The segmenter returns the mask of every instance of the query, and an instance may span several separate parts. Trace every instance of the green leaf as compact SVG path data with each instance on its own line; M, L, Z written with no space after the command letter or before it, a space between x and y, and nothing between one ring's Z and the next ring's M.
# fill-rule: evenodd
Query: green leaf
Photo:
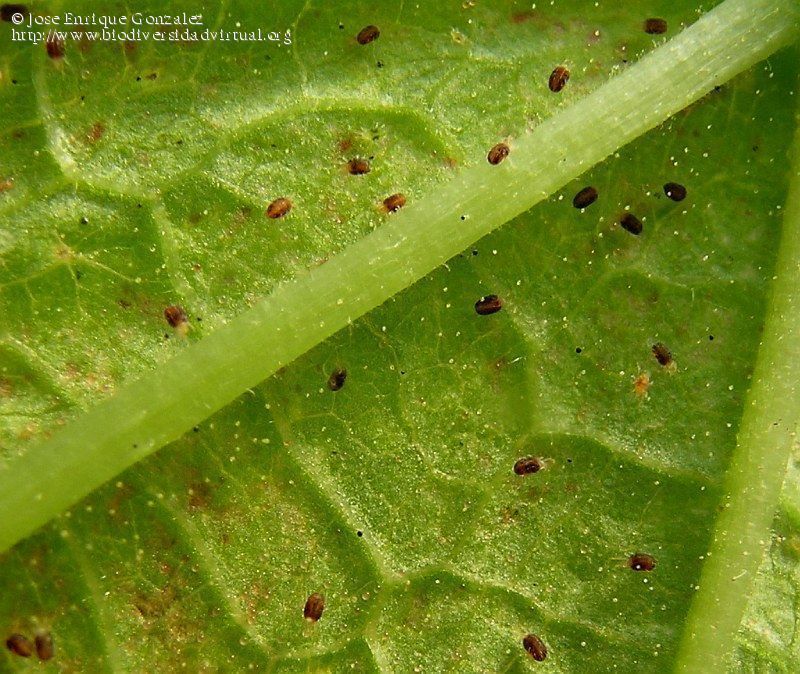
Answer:
M279 372L1 557L1 614L9 632L52 631L59 671L218 669L526 671L548 666L564 671L655 671L674 663L715 522L765 319L786 193L786 149L792 137L797 54L783 52L714 92ZM216 334L236 332L243 311L281 282L319 267L369 232L423 221L412 205L446 193L455 167L482 164L489 147L559 113L696 18L695 6L538 8L479 2L430 7L282 5L265 16L244 3L204 18L208 26L292 29L293 45L66 43L67 59L50 61L42 48L4 42L0 100L4 115L2 221L0 388L5 458L21 467L34 444L146 371L168 374ZM750 604L738 665L791 667L793 643L769 615L794 613L793 594L783 591L780 607ZM398 190L409 196L408 216L381 214L375 204ZM192 326L185 337L165 324L163 309L184 305ZM312 591L325 595L326 608L318 624L304 622L302 608ZM549 647L546 663L535 662L521 647L527 633L537 633ZM292 213L278 221L264 217L265 206L279 195L293 198ZM563 92L547 90L549 72L563 62L573 73ZM511 468L523 455L543 458L544 470L520 477ZM488 293L502 297L502 311L480 317L472 305ZM572 196L588 184L601 196L582 213L571 206ZM637 573L626 562L635 551L654 555L655 570ZM641 22L662 15L670 27L666 38L644 34ZM351 176L342 167L353 156L371 157L371 173ZM661 367L650 352L657 341L671 348L676 367ZM667 180L687 185L687 199L675 204L662 191ZM644 222L638 238L617 224L627 209ZM359 46L353 36L371 22L382 29L377 41ZM796 519L784 513L781 548L790 554ZM33 488L51 466L16 477L21 492ZM208 381L188 381L187 387L219 387L228 374L217 370ZM337 368L348 372L341 390L330 391L327 378ZM28 662L8 652L4 666L23 669ZM78 481L103 473L103 455ZM513 176L514 140L502 170ZM759 584L766 596L775 581L768 575ZM498 204L523 197L499 193ZM27 512L6 511L25 523Z

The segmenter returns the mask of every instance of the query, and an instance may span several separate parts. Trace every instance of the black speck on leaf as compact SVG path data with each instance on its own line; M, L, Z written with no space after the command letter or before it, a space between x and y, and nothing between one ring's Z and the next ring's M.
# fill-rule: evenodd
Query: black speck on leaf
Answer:
M343 369L335 369L330 375L328 381L328 386L331 391L338 391L342 389L345 383L347 376L347 371Z

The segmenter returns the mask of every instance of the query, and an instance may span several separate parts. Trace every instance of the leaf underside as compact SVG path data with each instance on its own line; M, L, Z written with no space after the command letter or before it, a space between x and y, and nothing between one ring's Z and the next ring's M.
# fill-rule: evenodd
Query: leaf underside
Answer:
M708 96L320 346L0 558L0 625L9 633L49 629L56 641L53 671L149 671L157 661L161 670L394 671L668 671L702 566L757 349L785 197L786 149L792 137L796 58L784 52ZM293 31L294 44L68 44L65 61L48 60L44 48L11 43L4 23L0 53L0 237L0 452L15 455L145 370L168 366L169 357L230 319L281 281L321 263L384 221L376 204L394 191L419 198L506 137L513 137L582 96L697 17L694 3L643 2L619 7L466 2L412 4L284 2L268 11L229 1L205 25ZM791 465L772 549L743 623L736 663L742 671L789 671L794 657L800 506ZM162 310L173 303L185 307L192 327L185 337L166 325ZM546 663L535 662L521 647L527 633L537 633L549 647ZM325 595L325 612L316 625L303 620L303 605L313 591ZM264 217L265 206L279 195L293 199L293 211L278 221ZM548 74L563 62L573 74L558 95L547 90ZM489 293L503 299L501 312L479 317L472 305ZM543 458L544 470L520 477L511 468L524 455ZM582 213L571 205L574 194L591 184L600 197ZM0 670L25 671L41 665L3 652ZM656 558L653 572L632 571L627 558L638 551ZM666 36L645 35L641 22L651 15L668 20ZM675 369L659 366L650 349L658 341L672 350ZM370 173L352 176L342 166L353 156L370 158ZM367 23L381 27L378 41L360 46L353 37ZM673 203L661 187L670 180L687 186L686 200ZM636 237L617 224L627 209L644 223ZM348 371L342 390L330 391L328 377L336 368Z

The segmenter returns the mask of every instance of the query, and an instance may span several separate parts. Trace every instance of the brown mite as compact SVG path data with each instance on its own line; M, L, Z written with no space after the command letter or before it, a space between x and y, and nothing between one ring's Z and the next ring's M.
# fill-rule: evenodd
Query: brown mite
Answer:
M549 88L552 92L560 92L567 83L570 77L570 71L564 66L557 66L552 72L549 78L548 84Z
M630 556L628 560L628 564L629 568L635 571L652 571L656 565L656 561L654 557L645 553L637 553Z
M661 18L647 18L644 23L644 31L648 34L661 34L666 33L668 28L667 21Z
M312 622L316 622L320 619L325 608L325 604L324 597L318 593L313 593L308 598L305 604L303 613L306 620Z
M13 3L8 3L0 5L0 20L7 22L11 22L15 14L19 14L26 18L29 13L29 11L26 5Z
M331 391L339 391L344 386L347 376L347 371L339 368L333 371L329 377L328 382L328 386Z
M687 192L685 186L672 182L668 182L663 187L664 192L667 197L675 202L679 202L685 199Z
M597 189L591 186L587 186L578 192L573 199L573 206L578 209L583 209L594 203L598 197Z
M643 227L642 223L636 216L631 213L625 213L620 220L620 226L631 234L637 235L641 234Z
M652 346L652 352L660 365L663 366L669 366L673 361L672 355L669 349L664 344L659 342Z
M651 387L651 382L649 372L643 372L634 378L633 386L635 395L641 399L645 399L648 395L649 388Z
M280 197L270 203L266 211L267 216L272 219L277 219L283 217L289 213L292 208L292 203L288 198Z
M395 193L384 199L382 203L385 210L390 213L396 212L406 204L406 197L401 193Z
M41 631L35 635L35 647L38 658L42 661L50 660L54 654L54 645L52 636L49 632Z
M544 661L547 657L548 651L546 646L540 637L534 634L528 634L523 639L523 647L534 660L539 661Z
M52 59L62 59L66 54L64 42L62 39L55 37L51 37L46 40L45 46L48 56Z
M502 309L502 300L496 295L492 294L481 297L474 305L475 311L480 315L488 315L496 313Z
M34 650L33 645L27 637L18 633L14 633L9 636L6 641L6 645L9 651L21 657L30 657L33 653Z
M176 328L188 322L188 318L184 309L178 305L172 305L164 308L164 316L170 326Z
M380 35L380 30L375 25L368 25L361 30L356 37L357 42L362 45L365 45L370 43L377 39Z
M513 467L514 473L518 475L526 475L535 473L539 471L543 468L543 464L541 460L535 457L524 457L516 461Z
M370 164L366 159L358 158L353 158L348 161L347 166L348 172L352 175L362 175L370 172Z
M488 162L493 165L499 164L509 155L510 149L506 143L500 142L493 146L488 153L487 158Z

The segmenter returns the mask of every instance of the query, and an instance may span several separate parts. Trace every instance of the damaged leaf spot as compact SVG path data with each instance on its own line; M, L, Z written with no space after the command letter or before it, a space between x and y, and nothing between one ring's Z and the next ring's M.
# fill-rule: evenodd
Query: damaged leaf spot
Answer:
M570 71L564 66L557 66L552 72L549 78L548 85L550 90L555 93L560 92L566 85L570 77Z
M344 386L347 376L347 370L339 368L333 371L329 377L328 382L328 386L331 391L339 391Z
M272 219L277 219L283 217L289 213L292 208L292 203L288 198L280 197L270 203L266 211L267 216Z
M313 593L308 598L305 604L303 614L304 614L304 618L310 622L317 622L321 617L325 607L324 597L318 593Z
M500 142L493 146L490 150L487 156L487 159L490 164L495 165L499 164L509 155L510 149L506 143Z
M548 651L546 646L540 637L534 634L528 634L523 639L523 646L527 653L536 661L544 661L547 657Z
M629 568L635 571L644 571L648 572L653 570L656 565L656 561L654 557L645 553L637 553L630 556L628 560L628 564Z
M380 32L379 28L373 25L368 25L361 30L356 37L357 42L362 45L370 44L380 36Z
M496 295L492 294L492 295L483 296L474 304L475 311L480 315L488 315L496 313L502 309L502 300Z

